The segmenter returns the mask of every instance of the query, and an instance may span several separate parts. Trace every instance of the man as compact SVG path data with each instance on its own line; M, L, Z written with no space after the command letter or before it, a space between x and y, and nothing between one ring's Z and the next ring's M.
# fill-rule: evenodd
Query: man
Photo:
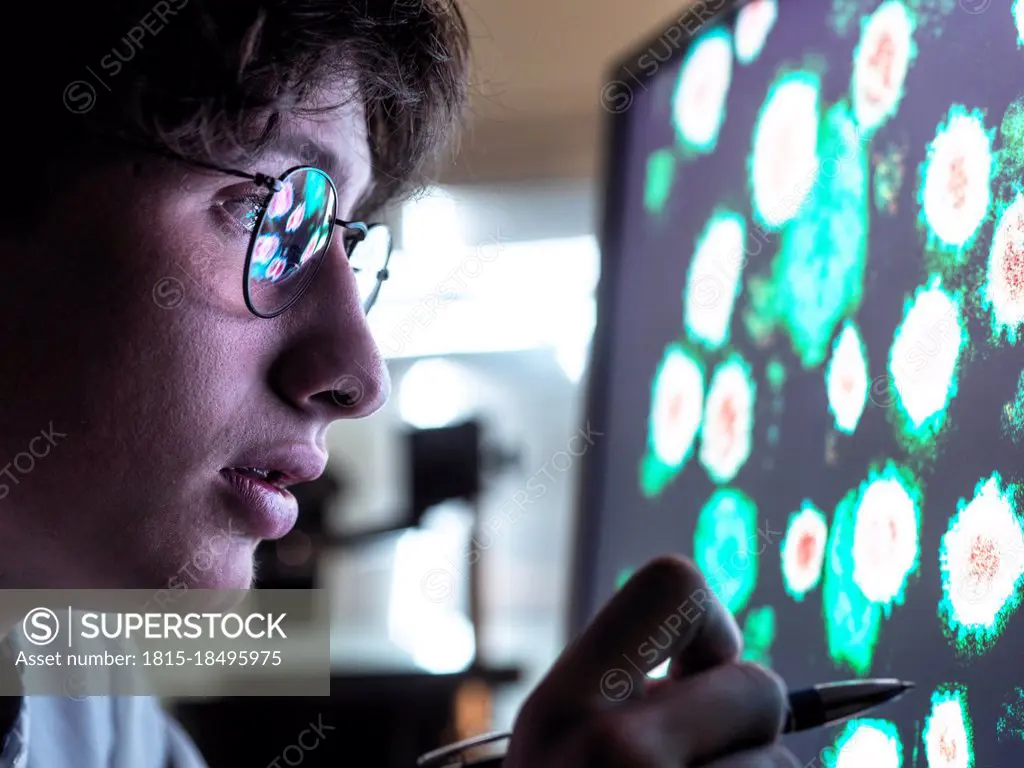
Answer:
M253 577L253 552L261 539L282 537L294 523L295 504L286 487L322 473L326 428L337 419L366 417L386 401L388 374L365 321L389 247L383 230L364 225L383 204L414 189L461 115L466 91L467 37L462 17L449 0L161 0L23 5L19 29L9 25L4 47L7 145L0 240L5 266L0 295L6 362L1 385L0 588L161 588L182 580L183 566L216 537L221 558L209 568L188 570L183 585L192 588L247 588ZM794 764L775 743L784 704L780 682L760 668L738 663L739 633L689 562L663 558L639 573L566 653L522 709L506 763L512 768L709 765L732 768ZM1 765L153 768L203 763L183 733L148 698L27 698L7 706ZM602 680L687 601L701 606L657 660L672 657L672 679L652 688L631 668L633 697L602 695Z

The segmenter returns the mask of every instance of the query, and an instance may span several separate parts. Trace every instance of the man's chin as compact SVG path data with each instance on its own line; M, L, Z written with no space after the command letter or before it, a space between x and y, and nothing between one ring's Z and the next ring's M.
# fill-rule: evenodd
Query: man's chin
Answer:
M254 577L254 559L255 543L236 539L227 546L219 546L212 540L198 544L189 551L176 556L165 556L163 565L158 572L151 571L137 581L145 583L125 584L123 588L163 590L246 590L252 588Z

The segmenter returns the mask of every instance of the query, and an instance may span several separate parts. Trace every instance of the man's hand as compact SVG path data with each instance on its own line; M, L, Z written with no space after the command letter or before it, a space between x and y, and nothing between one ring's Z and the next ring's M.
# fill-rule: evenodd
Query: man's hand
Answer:
M734 620L715 598L699 570L689 561L664 556L649 563L624 585L580 637L567 648L519 712L504 768L794 768L800 763L777 742L786 709L785 687L774 674L754 664L738 662L742 640ZM645 675L670 658L670 677L654 682Z

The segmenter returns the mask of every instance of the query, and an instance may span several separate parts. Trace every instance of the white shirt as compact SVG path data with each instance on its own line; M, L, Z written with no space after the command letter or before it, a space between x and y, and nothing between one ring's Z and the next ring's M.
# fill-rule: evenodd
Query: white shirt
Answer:
M207 768L207 764L182 728L161 706L157 698L143 695L93 696L84 697L31 695L22 697L19 715L0 748L0 768ZM12 654L20 645L14 632L2 642L5 654Z
M207 768L205 761L179 724L164 711L156 698L145 696L97 696L81 699L53 696L29 696L23 698L21 711L0 752L0 768L132 768Z

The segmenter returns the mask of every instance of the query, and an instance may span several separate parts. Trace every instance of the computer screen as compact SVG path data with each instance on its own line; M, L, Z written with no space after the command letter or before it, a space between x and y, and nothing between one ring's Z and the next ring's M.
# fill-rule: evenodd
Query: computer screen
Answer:
M629 56L601 93L612 124L606 188L602 278L588 419L601 438L586 459L574 623L578 630L638 566L659 553L693 556L744 632L746 657L769 665L794 688L851 678L896 677L917 683L902 699L830 729L788 736L787 743L810 764L844 766L1024 766L1024 342L1024 0L758 0L726 9L722 1L695 5Z

